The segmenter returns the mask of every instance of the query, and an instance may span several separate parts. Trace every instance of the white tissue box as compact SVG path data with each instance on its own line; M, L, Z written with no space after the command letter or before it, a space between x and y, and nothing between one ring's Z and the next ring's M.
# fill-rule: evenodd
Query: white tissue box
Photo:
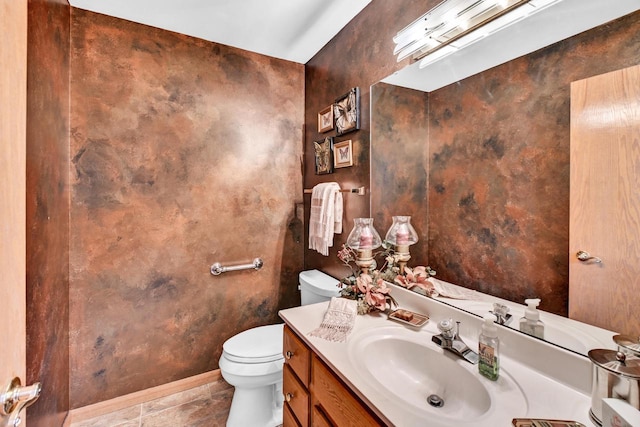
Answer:
M620 399L610 398L603 399L602 414L603 427L640 427L640 411L627 403L626 401Z

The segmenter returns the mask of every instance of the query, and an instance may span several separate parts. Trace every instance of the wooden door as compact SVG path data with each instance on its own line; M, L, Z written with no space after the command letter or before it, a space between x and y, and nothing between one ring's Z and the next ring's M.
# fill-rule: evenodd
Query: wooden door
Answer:
M19 377L24 385L26 370L26 328L25 301L26 231L25 227L26 209L25 193L26 171L26 112L27 0L0 0L0 28L2 28L2 43L0 43L0 74L0 327L2 331L0 346L0 393L4 392L10 381L15 377ZM6 420L0 417L0 426Z
M640 65L571 83L570 246L569 317L587 323L627 335L640 336L640 317L637 312L640 305ZM581 261L575 256L580 251L585 251L597 258Z

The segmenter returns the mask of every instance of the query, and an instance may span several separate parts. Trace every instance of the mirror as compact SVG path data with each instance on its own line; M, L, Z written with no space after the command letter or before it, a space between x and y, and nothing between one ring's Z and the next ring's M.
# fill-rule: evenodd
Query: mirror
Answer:
M527 298L541 298L542 319L582 328L587 326L565 318L568 312L569 170L569 144L570 82L634 65L637 61L639 23L637 11L632 14L430 92L423 92L382 82L371 86L371 199L371 213L381 230L388 229L392 215L411 215L413 224L420 235L420 242L411 247L412 258L408 265L428 265L436 270L438 279L478 291L485 302L502 301L510 305L513 319L508 326L518 329L518 321L524 311L523 301ZM584 355L590 348L581 348L570 343L571 334L549 335L548 340ZM479 314L469 302L457 301L457 307ZM592 333L603 331L594 327ZM605 338L613 333L604 331Z

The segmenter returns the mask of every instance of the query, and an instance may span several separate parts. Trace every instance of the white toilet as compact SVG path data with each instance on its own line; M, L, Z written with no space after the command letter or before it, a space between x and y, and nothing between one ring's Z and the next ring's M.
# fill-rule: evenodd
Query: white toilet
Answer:
M235 387L233 398L227 422L227 427L273 427L281 425L283 421L282 375L284 359L282 354L283 342L283 324L277 324L253 328L242 332L228 339L223 345L223 352L219 361L219 367L222 375L226 382ZM339 296L338 280L317 270L310 270L299 273L299 288L301 292L301 304L304 305L327 301L334 296Z

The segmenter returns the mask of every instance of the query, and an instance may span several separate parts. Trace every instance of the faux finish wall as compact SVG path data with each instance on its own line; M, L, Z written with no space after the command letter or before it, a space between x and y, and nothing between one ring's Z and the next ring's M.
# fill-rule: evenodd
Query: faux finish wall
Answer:
M343 234L335 236L334 245L327 258L307 248L305 254L305 268L317 268L337 277L344 277L348 272L335 257L353 227L353 218L370 216L370 191L397 191L392 188L370 188L370 86L408 63L407 61L397 64L392 54L394 46L392 38L395 33L440 1L436 0L411 1L407 0L374 0L359 14L315 56L306 64L305 89L305 162L304 185L309 189L319 182L335 181L345 188L364 186L368 188L366 197L349 194L345 195ZM313 143L327 136L335 136L335 131L319 134L317 130L317 113L353 87L360 87L360 107L361 130L336 137L335 142L352 139L354 152L354 167L337 169L332 175L315 175ZM388 226L381 224L374 217L374 225L383 238ZM305 196L305 218L309 217L310 195ZM402 214L403 210L399 207L394 213ZM402 153L402 148L398 147L398 153ZM308 228L304 234L308 239ZM309 245L305 239L305 248Z
M516 301L539 296L542 300L541 309L566 315L568 303L568 270L569 208L570 82L640 63L640 11L633 14L430 93L430 159L429 218L430 230L429 261L443 279Z
M304 66L73 8L71 31L71 243L70 252L71 407L75 408L215 369L225 340L244 329L277 321L277 309L297 305L297 275L302 266L302 215L296 216L296 202L301 203ZM263 270L234 272L215 277L208 272L211 264L217 261L227 264L250 262L255 256L264 258Z
M30 0L28 4L27 130L27 189L26 193L27 215L26 221L27 241L27 385L39 381L43 387L41 397L28 409L29 427L61 426L69 407L69 309L69 153L69 21L70 9L66 0Z
M419 242L411 247L411 259L407 265L426 265L428 245L428 205L427 201L428 179L428 132L429 118L428 93L417 91L380 82L371 86L371 186L374 190L371 194L371 213L383 239L392 222L392 215L409 215L419 238Z

